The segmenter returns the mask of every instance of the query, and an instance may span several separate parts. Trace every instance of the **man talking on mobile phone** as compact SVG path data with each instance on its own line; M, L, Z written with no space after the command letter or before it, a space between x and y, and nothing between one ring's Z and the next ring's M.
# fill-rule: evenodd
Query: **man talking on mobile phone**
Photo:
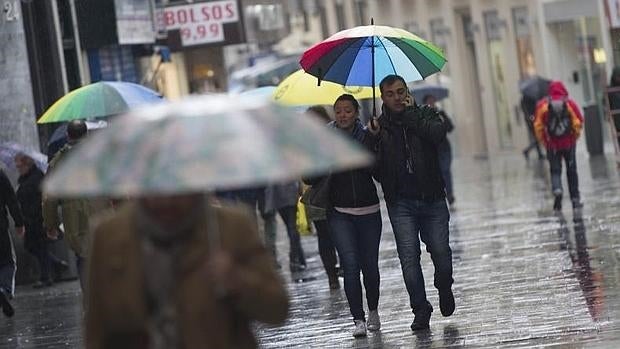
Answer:
M434 284L439 292L439 306L443 316L450 316L456 310L452 288L453 281L452 254L449 244L449 212L446 201L445 187L439 165L437 147L446 138L447 126L435 110L427 106L419 106L410 94L404 79L397 75L389 75L380 82L381 97L383 102L382 113L380 117L369 122L368 129L374 137L374 149L376 157L375 179L381 183L392 227L394 232L403 275L414 316L414 320L410 327L414 331L428 329L433 308L427 300L422 269L420 263L420 240L425 244L435 267Z

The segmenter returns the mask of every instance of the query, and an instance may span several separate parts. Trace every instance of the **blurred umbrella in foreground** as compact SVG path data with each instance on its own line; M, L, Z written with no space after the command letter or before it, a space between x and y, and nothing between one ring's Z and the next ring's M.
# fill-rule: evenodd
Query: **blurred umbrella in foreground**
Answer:
M430 95L434 97L436 101L440 101L445 98L449 96L449 90L445 87L437 85L433 85L419 84L420 85L415 85L411 88L411 92L415 100L419 104L423 104L424 97Z
M332 170L353 168L371 164L372 158L362 148L314 119L304 117L259 98L236 96L213 95L189 98L179 102L157 105L135 111L111 123L109 127L83 142L53 172L43 185L48 195L63 197L72 196L132 196L198 192L233 189L272 182L296 179L303 175L313 175Z
M37 124L68 121L78 119L91 119L112 116L124 113L131 109L145 104L162 102L162 96L158 93L141 85L127 82L117 82L103 81L81 87L70 92L56 101L39 119Z
M352 86L345 86L337 83L326 81L322 82L320 86L317 85L317 78L307 73L302 68L283 80L277 87L273 94L274 100L283 105L294 106L325 105L333 105L336 99L343 94L352 94L357 100L373 98L372 87ZM381 96L378 86L375 92L377 97Z

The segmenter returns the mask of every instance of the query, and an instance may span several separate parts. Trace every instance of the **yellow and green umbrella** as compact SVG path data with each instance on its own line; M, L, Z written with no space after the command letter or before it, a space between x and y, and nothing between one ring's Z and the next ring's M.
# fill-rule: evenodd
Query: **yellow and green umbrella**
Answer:
M317 85L317 78L300 69L283 80L277 87L273 93L273 99L280 104L290 106L313 105L332 105L339 96L343 94L352 94L357 100L373 98L372 87L352 86L344 86L340 84L326 81L322 82L320 86ZM375 90L376 97L381 96L378 86Z
M40 124L44 123L63 122L79 119L91 119L116 115L124 113L135 107L145 104L156 103L162 101L162 97L159 93L140 85L127 82L114 82L106 81L91 84L81 87L72 91L58 100L36 121Z

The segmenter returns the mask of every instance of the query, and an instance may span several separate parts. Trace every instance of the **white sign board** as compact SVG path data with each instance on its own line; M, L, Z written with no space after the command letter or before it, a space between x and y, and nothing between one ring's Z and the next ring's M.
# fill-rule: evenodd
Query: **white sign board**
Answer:
M135 0L129 1L119 0L115 0L115 4L117 24L117 31L119 44L146 44L155 42L155 33L153 19L153 13L151 7L150 0Z
M163 20L167 30L172 30L179 29L183 46L187 46L219 42L225 41L223 23L233 23L239 21L239 9L235 0L220 1L206 2L184 5L168 7L164 9Z
M609 15L610 26L613 28L620 28L620 0L608 0L607 3L608 3Z

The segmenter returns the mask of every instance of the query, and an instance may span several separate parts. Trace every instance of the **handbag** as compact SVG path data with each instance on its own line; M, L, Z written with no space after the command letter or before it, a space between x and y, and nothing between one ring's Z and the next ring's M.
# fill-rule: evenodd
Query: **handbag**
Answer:
M331 205L329 198L330 188L330 177L326 177L321 179L317 184L313 185L307 190L303 194L301 198L301 202L309 206L317 207L319 208L328 209Z

